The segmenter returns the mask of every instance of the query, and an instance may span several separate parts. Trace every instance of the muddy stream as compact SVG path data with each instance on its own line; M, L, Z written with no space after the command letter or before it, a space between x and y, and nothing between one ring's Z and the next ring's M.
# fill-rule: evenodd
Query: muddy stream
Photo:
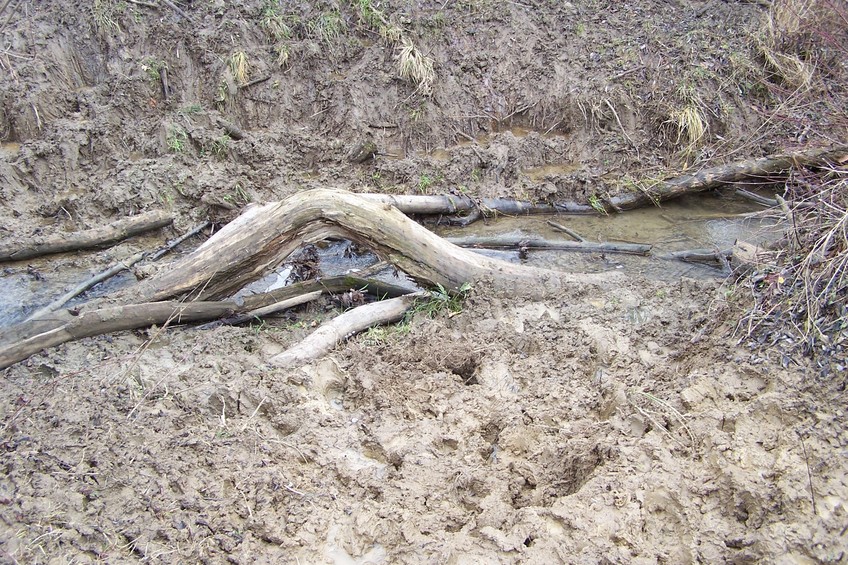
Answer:
M527 235L560 240L569 238L546 224L551 219L574 230L588 241L642 243L652 244L654 255L687 249L728 249L737 239L754 243L776 237L775 220L757 214L762 208L745 200L720 196L686 197L659 207L645 208L610 216L578 215L504 217L494 220L480 221L464 228L438 228L438 233L444 237L461 236ZM28 315L102 269L88 267L85 260L68 255L56 262L56 257L30 261L27 267L7 268L3 274L3 292L0 296L0 327L21 321ZM592 253L533 250L521 259L517 251L482 250L478 252L509 261L569 272L595 272L615 270L663 281L673 281L682 276L697 278L724 277L724 273L718 268L703 264L616 253ZM335 242L318 249L319 267L324 277L355 272L375 263L377 258L369 252L350 253L348 242ZM126 272L97 285L69 304L77 304L108 293L134 282L134 276ZM292 268L285 266L246 288L245 293L261 292L285 286ZM415 289L414 283L401 275L399 280L393 269L388 269L377 277ZM148 236L151 249L159 245L156 237Z

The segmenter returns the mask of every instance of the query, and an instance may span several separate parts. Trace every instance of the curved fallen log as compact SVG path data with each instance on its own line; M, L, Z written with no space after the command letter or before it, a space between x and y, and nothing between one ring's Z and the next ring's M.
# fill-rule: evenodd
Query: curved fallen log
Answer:
M54 234L43 236L32 236L24 248L19 243L0 243L0 261L14 261L32 258L50 254L86 249L104 248L124 239L171 224L174 220L171 215L163 211L152 211L119 220L108 225L78 232Z
M191 254L177 261L172 268L141 283L121 297L124 302L159 301L190 292L198 298L209 299L219 298L232 293L280 264L300 246L333 237L347 239L367 247L424 286L434 287L440 285L449 290L459 289L464 283L491 277L495 289L520 294L547 294L561 290L567 284L580 280L586 282L604 279L605 275L573 275L517 265L480 255L453 245L410 219L394 207L351 193L321 188L296 194L283 201L250 207Z
M393 207L366 199L352 193L318 189L297 194L281 202L251 207L189 255L176 261L170 268L115 295L122 305L93 310L102 300L74 310L58 311L0 331L0 343L8 344L0 350L0 367L5 367L47 347L88 336L172 321L202 321L249 312L288 298L293 289L287 288L238 300L213 301L231 294L280 264L300 246L332 237L348 239L367 247L425 286L457 290L467 283L488 279L494 289L524 296L537 296L560 291L567 285L580 281L585 283L611 279L611 274L574 275L517 265L480 255L453 245L413 221ZM360 288L352 277L342 277L345 289ZM170 298L183 295L183 302L166 302ZM328 281L314 281L323 291Z

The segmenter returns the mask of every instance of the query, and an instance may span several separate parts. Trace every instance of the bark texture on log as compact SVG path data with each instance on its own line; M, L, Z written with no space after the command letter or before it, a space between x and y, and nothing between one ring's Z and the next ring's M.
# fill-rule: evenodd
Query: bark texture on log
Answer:
M451 237L446 240L461 247L499 249L541 249L567 251L619 253L645 255L650 253L652 246L647 244L600 242L596 242L561 240L551 240L535 237L525 237L513 235L491 237L481 236Z
M107 247L121 240L149 231L163 227L172 223L174 217L163 211L152 211L119 220L108 225L78 232L55 234L31 237L25 248L16 243L0 243L0 261L14 261L32 258L49 254L86 249L90 249Z

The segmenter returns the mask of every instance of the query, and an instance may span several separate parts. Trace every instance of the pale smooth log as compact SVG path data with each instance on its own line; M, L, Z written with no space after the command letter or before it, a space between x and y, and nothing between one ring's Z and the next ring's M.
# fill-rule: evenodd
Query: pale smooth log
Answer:
M404 296L360 306L345 312L325 323L299 343L284 352L273 357L269 361L271 365L283 368L295 367L324 356L339 343L354 334L376 325L394 322L401 319L414 303L415 299L425 295L421 293L413 293Z
M122 302L159 301L190 292L195 296L206 299L226 296L278 266L298 247L333 237L351 240L371 249L379 256L425 286L434 287L440 284L449 290L459 289L463 284L486 278L491 279L495 290L521 294L543 295L557 292L578 281L609 280L603 275L573 275L518 265L480 255L453 245L410 219L394 207L349 192L324 189L316 189L298 193L281 202L251 206L191 254L179 260L169 269L141 283L122 297Z

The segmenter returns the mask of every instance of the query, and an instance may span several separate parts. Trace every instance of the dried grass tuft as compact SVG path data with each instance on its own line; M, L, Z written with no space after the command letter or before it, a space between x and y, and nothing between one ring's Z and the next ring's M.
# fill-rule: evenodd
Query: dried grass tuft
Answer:
M399 52L398 61L398 71L401 78L409 81L416 85L421 92L426 95L430 93L435 79L434 63L432 59L424 54L407 38L403 38Z
M247 55L244 51L237 51L230 57L230 69L235 80L239 85L243 85L247 83L250 72L250 66Z

